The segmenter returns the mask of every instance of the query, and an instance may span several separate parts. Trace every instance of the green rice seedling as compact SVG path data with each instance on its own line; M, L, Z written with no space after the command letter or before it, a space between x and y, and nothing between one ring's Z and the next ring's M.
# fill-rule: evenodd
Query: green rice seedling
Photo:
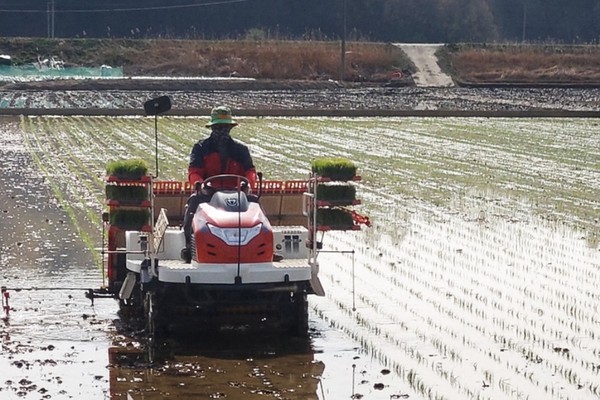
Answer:
M340 229L349 229L354 226L354 222L352 216L347 212L341 209L335 208L322 208L317 211L317 225Z
M106 169L107 175L112 175L116 176L121 179L127 179L132 180L139 179L144 176L148 174L148 169L147 165L145 161L140 159L130 159L126 160L119 160L113 161L108 163Z
M110 184L106 186L106 198L110 200L117 200L123 202L140 202L148 199L148 188L144 186L134 185L114 185Z
M149 224L150 213L148 209L125 209L121 208L110 212L110 224L125 229L141 229L145 225Z
M324 201L346 201L351 202L356 199L356 187L349 184L319 184L317 190L317 199Z
M343 181L352 180L356 173L356 167L352 161L344 158L317 158L311 164L311 168L312 172L322 177L337 181Z

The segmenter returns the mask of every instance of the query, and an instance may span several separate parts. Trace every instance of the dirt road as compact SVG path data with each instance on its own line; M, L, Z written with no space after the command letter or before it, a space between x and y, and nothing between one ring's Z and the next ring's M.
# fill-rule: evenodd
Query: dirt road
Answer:
M453 87L454 83L451 77L443 72L439 67L436 52L442 45L440 44L410 44L397 43L394 44L402 49L416 66L417 72L412 76L417 87Z

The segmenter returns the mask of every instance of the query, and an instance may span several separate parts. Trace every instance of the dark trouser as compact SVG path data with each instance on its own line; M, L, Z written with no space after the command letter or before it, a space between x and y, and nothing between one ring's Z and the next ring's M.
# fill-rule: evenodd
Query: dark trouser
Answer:
M186 244L186 248L190 248L191 244L192 232L192 221L195 213L200 203L209 201L211 196L203 194L193 193L188 199L186 205L183 222L183 226Z

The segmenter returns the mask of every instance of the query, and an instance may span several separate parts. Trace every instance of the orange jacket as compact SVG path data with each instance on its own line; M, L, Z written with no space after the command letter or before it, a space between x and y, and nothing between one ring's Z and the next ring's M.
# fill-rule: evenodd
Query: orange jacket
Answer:
M190 161L188 169L188 181L192 184L203 181L209 177L221 174L231 174L240 175L246 177L250 183L251 187L254 188L256 183L256 171L248 149L246 146L231 139L227 142L227 159L224 166L221 161L221 156L214 140L210 138L200 141L194 145L190 157ZM214 182L222 186L235 186L235 179L230 182Z

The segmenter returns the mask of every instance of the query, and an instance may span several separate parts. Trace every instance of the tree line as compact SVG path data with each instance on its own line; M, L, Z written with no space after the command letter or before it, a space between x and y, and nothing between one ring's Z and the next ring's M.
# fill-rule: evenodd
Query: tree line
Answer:
M600 36L600 0L300 0L147 0L143 2L131 0L4 0L0 2L0 35L7 37L154 38L215 39L301 39L334 40L338 39L401 42L476 42L513 41L575 43L598 43Z

